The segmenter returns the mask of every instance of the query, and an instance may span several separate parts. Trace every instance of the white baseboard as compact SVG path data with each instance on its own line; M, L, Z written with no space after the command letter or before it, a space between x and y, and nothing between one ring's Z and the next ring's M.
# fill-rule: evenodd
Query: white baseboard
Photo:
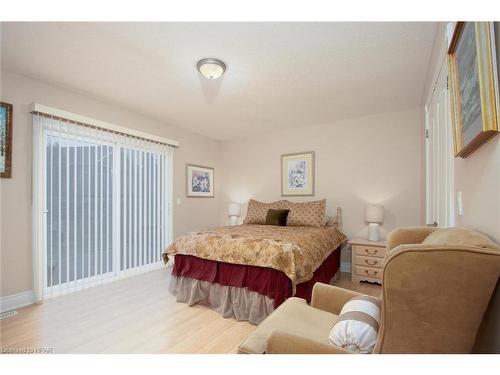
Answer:
M341 272L351 273L351 263L349 262L341 262L340 268Z
M27 291L20 293L3 297L0 297L0 313L1 313L19 308L29 305L33 304L33 291Z

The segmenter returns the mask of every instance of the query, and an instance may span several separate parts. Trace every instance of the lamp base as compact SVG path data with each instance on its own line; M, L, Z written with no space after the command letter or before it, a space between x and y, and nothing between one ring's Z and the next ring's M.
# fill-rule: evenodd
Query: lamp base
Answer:
M371 241L378 241L380 240L379 231L379 224L377 223L369 223L368 230L368 240Z
M237 223L238 217L236 216L230 216L230 225L233 226L237 225Z

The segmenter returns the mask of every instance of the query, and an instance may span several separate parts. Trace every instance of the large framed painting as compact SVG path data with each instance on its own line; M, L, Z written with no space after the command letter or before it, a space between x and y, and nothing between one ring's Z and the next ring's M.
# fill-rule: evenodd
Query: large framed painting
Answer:
M187 187L187 191L186 193L187 197L203 197L210 198L214 197L214 168L195 165L188 164L186 165Z
M456 22L448 49L448 64L450 97L454 147L455 156L467 157L489 139L498 133L499 128L498 119L498 90L497 67L494 30L493 22Z
M0 101L0 177L5 178L11 178L12 158L12 105Z
M282 196L314 196L314 152L300 152L302 153L286 154L281 156L281 180L282 187L281 192Z

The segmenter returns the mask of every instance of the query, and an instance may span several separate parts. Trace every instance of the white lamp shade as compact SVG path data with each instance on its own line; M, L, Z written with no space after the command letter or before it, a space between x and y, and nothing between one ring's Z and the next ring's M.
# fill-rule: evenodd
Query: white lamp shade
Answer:
M241 205L237 203L230 203L228 207L228 212L229 216L240 216L241 214Z
M384 210L383 206L375 205L369 205L365 207L365 221L369 223L382 223L384 218Z

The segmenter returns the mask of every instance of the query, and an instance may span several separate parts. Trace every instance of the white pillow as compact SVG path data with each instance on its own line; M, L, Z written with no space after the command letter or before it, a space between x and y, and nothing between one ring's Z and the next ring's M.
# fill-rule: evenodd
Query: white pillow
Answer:
M378 299L370 296L360 296L353 298L344 305L329 335L329 340L332 344L343 348L352 352L361 353L371 353L375 345L377 338L380 320L380 303Z

